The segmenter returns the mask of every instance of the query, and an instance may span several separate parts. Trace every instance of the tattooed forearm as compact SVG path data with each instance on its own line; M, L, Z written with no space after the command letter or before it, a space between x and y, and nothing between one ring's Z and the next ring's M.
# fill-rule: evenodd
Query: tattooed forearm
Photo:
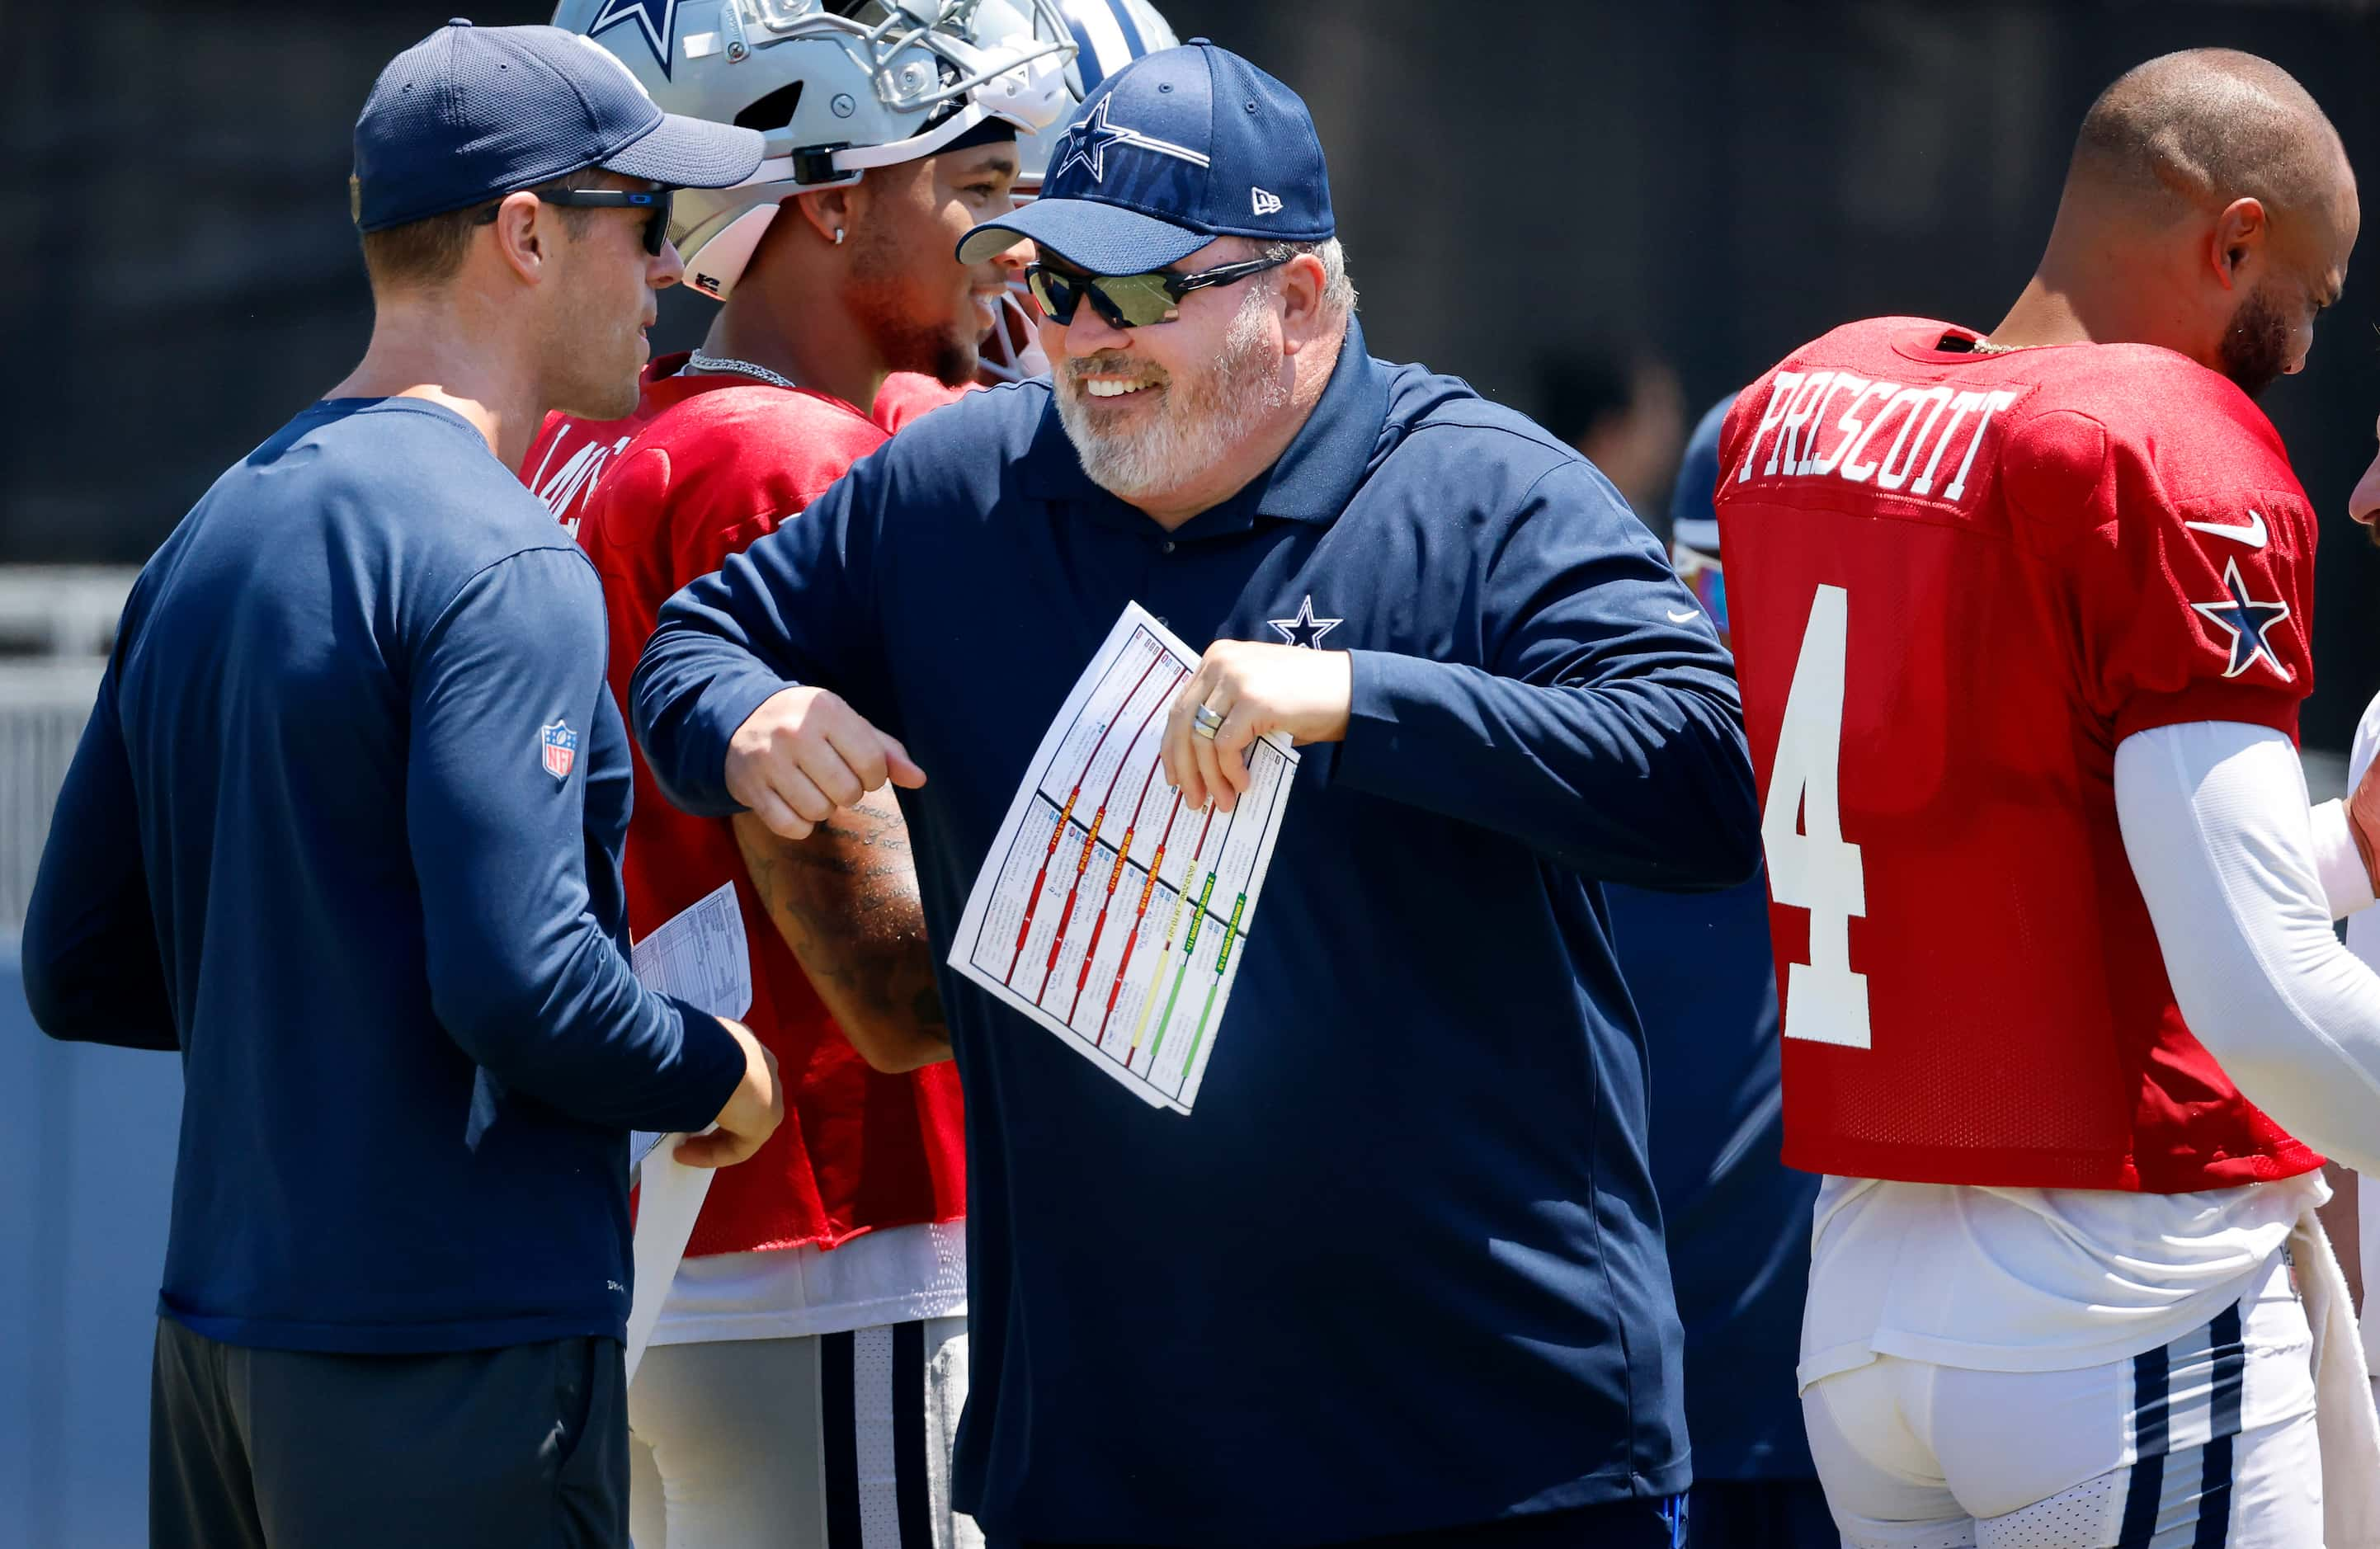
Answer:
M752 881L773 924L854 1045L879 1069L910 1069L949 1056L949 1035L922 919L907 831L888 793L879 792L835 816L805 841L783 841L747 814L733 823Z

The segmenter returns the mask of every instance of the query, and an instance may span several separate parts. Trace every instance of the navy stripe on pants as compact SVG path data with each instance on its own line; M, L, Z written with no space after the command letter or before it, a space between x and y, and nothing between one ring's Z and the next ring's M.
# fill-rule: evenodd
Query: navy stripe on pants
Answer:
M2140 1353L2134 1359L2136 1460L2131 1470L2118 1549L2147 1549L2155 1530L2164 1478L2165 1455L2168 1449L2170 1392L2168 1349L2162 1346Z
M893 1421L897 1511L902 1549L933 1549L926 1448L926 1324L913 1321L893 1326L891 1417Z
M2247 1361L2242 1313L2237 1304L2220 1311L2199 1333L2137 1355L2133 1360L2135 1460L2131 1470L2117 1549L2148 1549L2157 1532L2168 1485L2175 1424L2173 1380L2174 1363L2181 1361L2194 1391L2196 1372L2205 1371L2207 1438L2199 1447L2192 1549L2227 1549L2232 1511L2236 1438L2242 1425L2244 1379ZM2178 1495L2173 1504L2179 1509L2190 1504L2193 1495ZM2187 1490L2178 1475L2171 1482Z
M828 1549L862 1549L863 1534L857 1481L854 1334L844 1332L820 1336L821 1444Z
M2246 1356L2241 1315L2236 1305L2221 1313L2209 1324L2210 1353L2213 1366L2210 1408L2212 1437L2203 1449L2202 1495L2193 1549L2226 1549L2231 1513L2235 1436L2240 1429Z
M826 1549L933 1549L934 1540L927 1417L927 1324L912 1322L820 1336L820 1386Z

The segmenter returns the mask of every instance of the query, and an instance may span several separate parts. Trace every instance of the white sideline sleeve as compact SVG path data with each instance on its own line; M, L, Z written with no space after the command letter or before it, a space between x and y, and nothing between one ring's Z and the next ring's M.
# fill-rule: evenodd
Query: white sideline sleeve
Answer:
M2375 902L2371 878L2353 839L2344 800L2332 800L2313 806L2309 815L2313 860L2331 914L2334 920L2354 916Z
M2380 1400L2380 1174L2365 1172L2360 1178L2358 1194L2362 1280L2365 1297L2362 1325L2368 1370L2374 1374L2375 1398ZM2364 712L2353 739L2347 774L2347 789L2354 791L2380 751L2380 697L2375 697ZM2350 918L2345 937L2349 950L2368 965L2380 969L2380 909Z
M2180 1009L2192 1031L2247 1096L2300 1139L2361 1171L2380 1171L2380 975L2338 943L2316 865L2302 771L2289 739L2267 728L2211 720L2156 728L2127 738L2118 748L2115 781L2118 814L2130 861L2147 904Z
M2345 787L2351 795L2380 750L2380 697L2375 697L2363 714L2351 742ZM2350 950L2369 965L2380 970L2380 909L2349 916L2346 938ZM2341 818L2344 822L2344 806L2341 803Z
M2359 1232L2362 1254L2362 1283L2365 1290L2362 1327L2367 1370L2380 1385L2380 1177L2359 1175Z

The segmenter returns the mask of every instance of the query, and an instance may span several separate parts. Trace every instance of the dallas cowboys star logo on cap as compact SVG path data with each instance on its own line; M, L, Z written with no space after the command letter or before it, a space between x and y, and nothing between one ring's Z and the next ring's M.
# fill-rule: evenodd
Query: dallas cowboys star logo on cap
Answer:
M1313 611L1311 594L1303 597L1298 613L1290 618L1268 620L1268 623L1280 634L1283 642L1291 646L1318 649L1321 638L1343 622L1341 618L1317 618Z
M1064 136L1066 152L1048 176L1052 181L1062 176L1071 166L1083 165L1096 183L1103 182L1105 152L1111 146L1124 145L1172 156L1204 168L1210 159L1202 152L1109 122L1111 97L1102 98L1091 114L1067 130Z
M586 30L590 38L621 22L634 20L649 44L665 78L670 76L674 37L674 15L677 0L609 0Z
M2228 679L2242 675L2261 659L2269 662L2283 681L2293 681L2293 672L2277 657L2267 637L2268 631L2291 616L2289 605L2281 600L2260 601L2253 599L2240 573L2236 558L2227 562L2224 583L2228 600L2189 604L2193 610L2229 635L2229 662L2223 675Z

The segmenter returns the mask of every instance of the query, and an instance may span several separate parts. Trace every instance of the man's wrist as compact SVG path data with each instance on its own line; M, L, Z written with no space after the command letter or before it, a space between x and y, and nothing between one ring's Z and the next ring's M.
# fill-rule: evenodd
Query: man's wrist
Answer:
M681 1058L703 1072L698 1079L697 1095L689 1097L689 1109L699 1109L705 1116L698 1122L670 1126L692 1134L714 1122L744 1084L749 1062L744 1045L727 1027L725 1021L688 1002L674 1001L683 1015Z
M753 671L716 681L703 689L697 702L702 737L717 737L715 765L705 748L702 759L705 768L717 768L718 795L725 799L721 810L698 812L697 816L729 816L748 809L736 794L731 776L735 769L738 735L777 696L802 685L782 679L755 665Z
M1337 675L1330 690L1330 702L1334 711L1311 730L1311 733L1297 740L1307 743L1330 744L1344 742L1352 720L1354 696L1353 652L1345 650L1318 651L1327 670L1334 670Z

